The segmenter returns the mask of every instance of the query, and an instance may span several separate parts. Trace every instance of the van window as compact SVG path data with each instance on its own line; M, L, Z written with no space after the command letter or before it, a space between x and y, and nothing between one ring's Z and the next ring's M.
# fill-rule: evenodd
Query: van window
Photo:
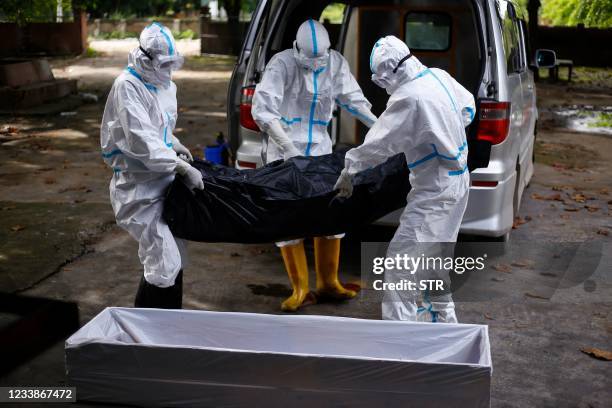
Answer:
M411 50L436 51L444 51L450 49L451 27L451 16L441 13L411 12L406 14L405 19L405 42Z
M502 33L505 53L507 64L507 73L513 73L522 72L525 65L524 63L524 53L521 49L520 42L521 40L518 23L513 5L509 2L502 2L507 4L507 9L501 8L502 26Z

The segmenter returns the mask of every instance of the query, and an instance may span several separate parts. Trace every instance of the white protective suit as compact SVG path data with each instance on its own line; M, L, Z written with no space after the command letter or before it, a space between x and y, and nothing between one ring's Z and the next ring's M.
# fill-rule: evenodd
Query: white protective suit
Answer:
M140 36L140 46L129 53L127 68L115 81L109 94L102 120L100 135L103 160L115 171L110 183L110 199L118 225L128 231L139 243L139 258L144 267L144 275L147 282L161 288L172 286L178 273L186 262L184 242L174 238L162 216L164 194L169 184L174 180L176 171L194 180L199 173L185 162L179 159L173 147L184 153L184 148L173 134L177 118L176 86L171 80L171 72L182 65L182 58L176 51L174 40L169 30L156 22L144 29Z
M327 131L335 106L340 106L370 128L378 118L370 112L371 106L350 71L348 63L342 55L334 50L330 50L330 41L327 31L322 24L317 21L310 19L300 25L293 48L277 53L267 64L261 80L257 86L253 100L252 111L253 118L259 126L269 137L267 145L261 153L266 163L281 159L287 159L295 155L316 156L332 153L332 141ZM295 244L301 240L276 243L280 246Z
M326 155L332 152L332 141L327 132L327 128L331 121L334 108L338 105L353 115L370 128L377 118L370 112L371 105L362 92L357 82L351 73L348 63L342 55L334 50L330 50L330 41L327 31L318 21L308 20L299 27L293 48L277 53L267 64L261 81L257 86L253 100L252 115L259 126L269 137L267 149L264 153L265 162L286 158L282 146L286 144L286 140L278 141L277 132L270 132L270 127L278 121L292 144L301 155L308 156Z
M349 177L356 173L384 162L390 157L401 152L405 154L410 172L411 190L407 198L407 205L400 218L400 224L390 244L387 256L394 257L396 253L412 256L446 256L443 246L423 243L455 243L466 206L470 184L467 166L467 147L465 127L471 123L474 115L474 97L444 70L425 67L409 50L405 43L393 36L381 38L374 46L370 58L373 82L385 89L390 96L386 109L368 133L363 144L346 153L345 170ZM386 291L382 309L383 319L457 322L448 283L448 271L422 271L414 275L404 271L386 270L385 281L443 278L445 282L445 293L430 293ZM341 189L346 177L341 176L338 184Z

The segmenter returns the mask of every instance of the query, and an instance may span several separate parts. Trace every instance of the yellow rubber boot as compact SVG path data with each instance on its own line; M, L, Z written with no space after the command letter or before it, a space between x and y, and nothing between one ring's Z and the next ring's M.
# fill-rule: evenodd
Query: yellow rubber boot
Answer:
M293 312L297 311L304 301L309 292L308 271L307 263L303 241L298 244L285 246L280 248L288 276L293 289L292 295L283 302L281 306L281 310L287 312Z
M338 280L338 273L340 250L340 239L337 238L329 239L322 237L314 237L315 262L317 282L316 284L317 290L317 295L324 297L329 297L335 299L349 299L356 296L356 292L345 288L341 284Z

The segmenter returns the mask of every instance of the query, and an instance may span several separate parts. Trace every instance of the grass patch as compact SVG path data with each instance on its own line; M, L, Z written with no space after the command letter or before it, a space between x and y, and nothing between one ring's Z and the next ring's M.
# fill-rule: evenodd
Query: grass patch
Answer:
M233 66L236 62L236 56L210 55L200 55L196 56L190 56L185 58L185 68L201 68L219 66Z
M186 39L196 39L198 38L196 33L190 29L188 29L183 31L177 32L178 31L173 31L173 37L174 35L175 40Z
M87 47L87 48L83 54L84 57L89 58L94 58L102 56L102 53L101 53L93 48L91 47Z
M612 70L608 68L587 67L579 66L574 68L574 74L571 81L581 85L586 85L598 87L612 88Z
M612 113L608 112L599 112L595 121L589 124L589 127L606 128L612 128Z

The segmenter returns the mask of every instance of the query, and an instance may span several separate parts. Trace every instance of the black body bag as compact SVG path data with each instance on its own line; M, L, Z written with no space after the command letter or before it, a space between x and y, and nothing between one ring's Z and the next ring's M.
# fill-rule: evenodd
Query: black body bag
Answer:
M287 161L276 161L257 169L242 170L197 160L192 163L194 167L201 171L205 187L203 191L190 192L178 175L169 188L164 205L164 218L175 236L186 240L206 242L258 243L273 242L299 238L334 235L356 229L406 205L406 197L410 189L408 168L403 153L392 157L382 164L354 175L354 193L349 199L337 198L333 187L344 165L344 152L336 152L328 155L313 157L295 157Z

